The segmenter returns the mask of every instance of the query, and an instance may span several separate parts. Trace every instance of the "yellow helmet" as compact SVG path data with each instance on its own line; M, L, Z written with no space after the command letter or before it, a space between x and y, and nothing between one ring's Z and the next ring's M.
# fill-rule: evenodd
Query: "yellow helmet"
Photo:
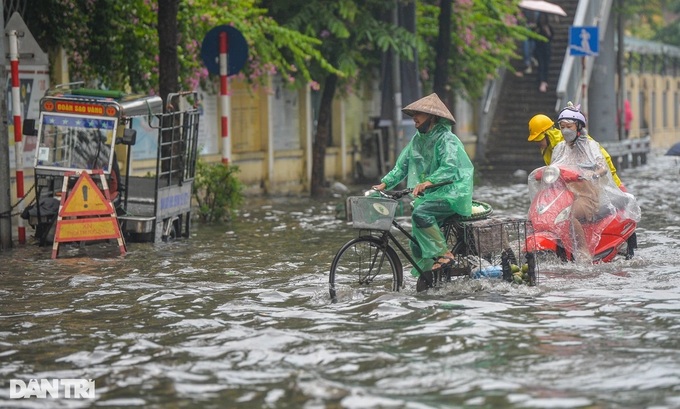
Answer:
M554 123L549 117L543 114L539 114L532 117L528 123L529 127L530 134L527 141L532 141L539 142L546 136L542 134L547 130L553 127Z

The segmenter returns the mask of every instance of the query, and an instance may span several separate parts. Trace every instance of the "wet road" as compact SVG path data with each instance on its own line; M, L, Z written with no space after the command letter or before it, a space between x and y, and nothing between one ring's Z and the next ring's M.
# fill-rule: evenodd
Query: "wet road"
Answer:
M336 214L338 199L250 198L232 225L197 226L191 239L156 246L131 243L126 257L116 257L117 248L99 244L65 251L58 260L50 259L51 250L28 246L0 254L0 407L77 407L382 408L680 408L680 203L677 199L680 165L674 158L658 156L641 168L621 172L622 178L644 211L638 232L639 248L633 261L619 260L606 265L543 264L538 287L517 286L494 280L459 280L435 292L417 293L409 275L404 292L356 294L331 304L327 290L328 270L335 251L355 233ZM94 379L97 391L94 399L10 399L10 380L51 379ZM529 205L525 181L498 183L479 181L474 198L492 204L497 215L524 216Z

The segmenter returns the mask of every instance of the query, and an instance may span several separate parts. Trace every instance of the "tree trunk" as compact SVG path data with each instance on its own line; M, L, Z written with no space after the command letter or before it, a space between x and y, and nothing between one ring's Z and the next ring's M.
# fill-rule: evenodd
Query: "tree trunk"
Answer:
M179 74L179 68L177 51L178 43L178 33L177 20L179 0L159 0L158 5L158 25L159 47L159 95L165 102L169 93L177 92L179 88L178 78Z
M448 82L448 62L450 55L450 51L452 24L451 20L452 6L452 0L441 0L440 4L439 25L439 31L436 46L435 68L433 84L433 90L445 104L449 107L451 106L448 96L449 94L446 89Z
M164 112L176 111L179 107L172 107L167 95L179 91L179 69L177 49L178 45L178 33L177 20L179 0L159 0L158 5L159 66L159 93L164 103ZM178 184L182 175L181 150L181 143L173 138L174 132L176 115L163 116L161 126L163 130L161 136L161 183L168 185Z
M311 195L318 198L323 192L325 180L325 160L326 148L330 135L331 124L332 104L337 84L337 76L333 74L326 77L321 98L317 123L317 127L313 145L312 171L311 186Z

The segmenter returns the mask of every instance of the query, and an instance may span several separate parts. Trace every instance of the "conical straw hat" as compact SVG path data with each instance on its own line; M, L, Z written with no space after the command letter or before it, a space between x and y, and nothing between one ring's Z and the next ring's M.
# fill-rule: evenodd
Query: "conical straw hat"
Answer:
M453 116L435 92L416 101L403 108L402 112L412 117L416 112L431 114L450 120L455 124L456 122Z

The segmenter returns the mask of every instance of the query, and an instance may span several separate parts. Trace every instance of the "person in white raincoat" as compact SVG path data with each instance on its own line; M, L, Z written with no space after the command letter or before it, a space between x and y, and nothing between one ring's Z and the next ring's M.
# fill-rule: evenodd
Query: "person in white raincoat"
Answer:
M454 256L449 249L444 236L440 229L440 224L447 218L455 214L470 216L472 208L473 176L474 168L461 142L451 129L456 120L437 95L433 93L406 106L402 111L413 118L417 131L410 141L400 154L393 169L382 178L380 184L372 187L377 190L392 189L405 179L409 188L413 188L414 208L412 215L412 231L418 245L411 244L411 252L419 267L424 271L438 271L454 263ZM427 189L430 185L450 182L444 185ZM417 275L415 268L412 274Z
M577 167L581 170L582 180L575 182L569 183L568 188L573 192L575 197L571 211L571 219L577 258L581 261L592 261L592 254L601 237L601 230L592 235L590 242L586 242L586 237L582 224L590 222L606 207L612 215L618 210L613 203L626 203L626 212L631 219L640 221L640 209L633 196L620 190L614 181L611 173L598 143L587 137L586 122L585 116L580 112L580 106L569 105L560 112L557 120L564 140L556 145L552 154L552 165ZM616 198L620 196L625 196L622 201Z

